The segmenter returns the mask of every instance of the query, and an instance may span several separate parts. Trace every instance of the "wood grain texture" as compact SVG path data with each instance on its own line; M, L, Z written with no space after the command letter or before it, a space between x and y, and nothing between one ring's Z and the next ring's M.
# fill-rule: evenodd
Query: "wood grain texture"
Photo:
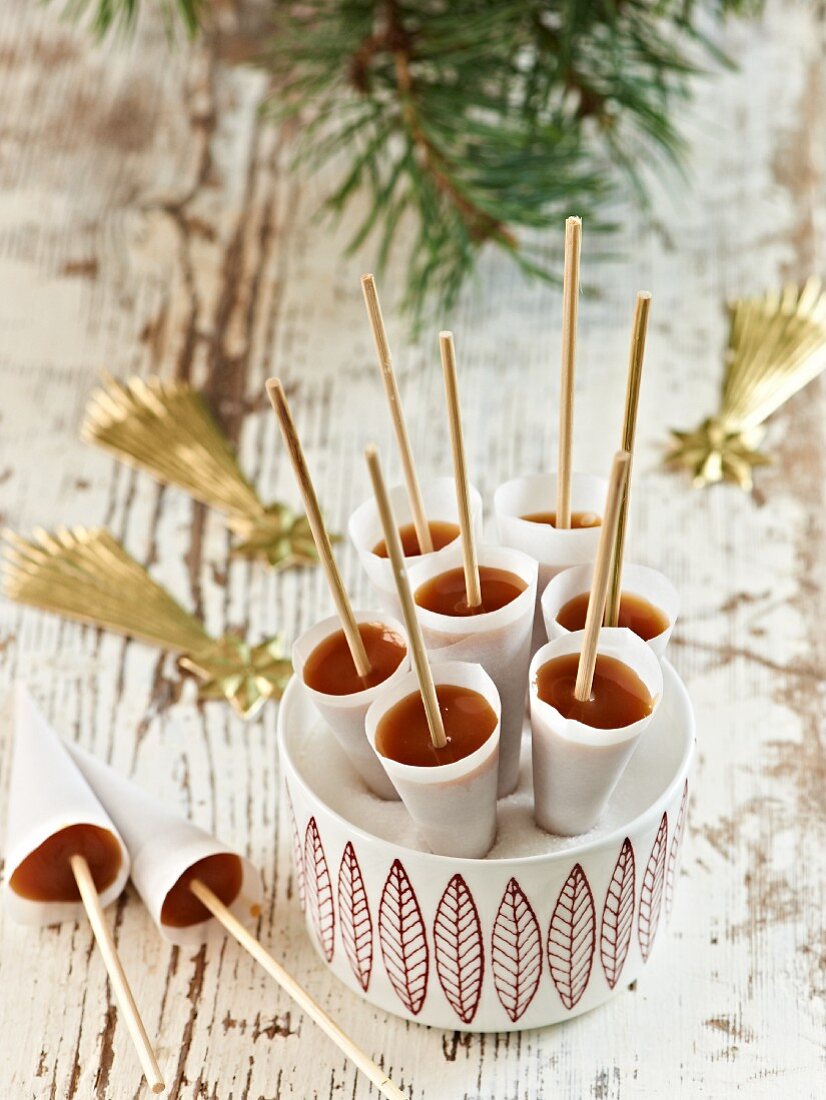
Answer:
M691 151L692 190L666 178L649 215L628 214L618 241L627 261L597 260L599 241L584 228L583 281L600 292L580 304L574 467L605 471L619 440L627 344L636 288L654 292L632 493L628 558L658 565L676 580L685 610L671 651L692 692L699 722L699 762L673 914L643 979L605 1008L554 1030L497 1036L452 1035L397 1021L363 1003L322 970L300 920L275 758L275 706L247 727L219 703L196 708L193 689L157 651L6 604L0 611L1 686L23 676L58 727L248 853L263 869L267 901L260 937L412 1097L513 1100L543 1096L614 1098L818 1096L824 1080L826 839L823 685L826 678L826 384L817 382L776 417L769 436L779 460L749 497L725 488L697 494L658 467L666 425L689 427L714 409L725 334L723 299L826 270L824 25L814 5L773 1L763 22L733 25L720 36L742 68L705 82L681 123ZM255 35L235 30L229 4L225 39L169 51L161 25L147 18L134 43L95 48L84 34L26 0L5 0L0 7L0 505L2 521L25 533L35 524L104 523L216 634L233 624L257 639L277 628L289 639L332 607L318 569L279 575L229 558L223 519L78 442L78 430L98 369L189 378L206 388L263 497L298 498L263 392L267 375L283 377L332 529L343 530L352 507L370 493L360 451L375 436L394 481L400 474L388 418L364 414L383 405L358 281L372 254L340 259L341 234L315 221L322 184L290 175L285 137L258 116L266 78L233 62ZM231 941L198 950L169 949L130 892L109 916L175 1100L367 1099L371 1088ZM430 336L411 348L389 307L398 279L382 282L401 391L422 478L451 469L435 332L450 326L462 348L463 412L469 466L486 499L507 475L541 469L555 448L553 373L559 346L560 298L491 257L453 317L438 318ZM0 1096L23 1100L123 1100L143 1095L136 1061L86 926L32 932L0 919ZM342 545L338 558L356 603L368 594L354 552ZM0 808L4 809L10 758L8 724L0 741Z

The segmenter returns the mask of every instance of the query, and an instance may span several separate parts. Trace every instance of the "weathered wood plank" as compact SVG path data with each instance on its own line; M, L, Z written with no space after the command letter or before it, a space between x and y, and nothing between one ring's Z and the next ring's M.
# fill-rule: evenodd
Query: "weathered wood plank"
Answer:
M633 290L643 284L655 293L633 504L631 552L674 575L686 607L673 652L696 702L701 740L699 775L671 941L637 988L596 1013L555 1030L508 1036L458 1036L403 1024L364 1005L320 969L295 913L287 838L279 827L274 706L248 727L218 704L199 710L170 660L147 648L6 605L0 610L1 684L25 676L58 726L248 852L263 868L268 901L259 930L302 980L415 1097L617 1097L817 1095L824 1070L824 737L826 501L826 387L817 383L778 417L770 436L781 460L750 498L725 489L696 495L657 467L665 425L690 425L713 409L725 329L723 298L824 269L824 27L806 5L773 3L763 24L732 26L725 40L743 68L704 85L684 125L692 150L693 191L666 185L649 217L630 214L622 238L630 257L626 263L593 262L587 228L582 266L600 295L582 303L576 465L606 468L618 434ZM267 85L260 73L231 66L232 40L169 52L161 28L148 20L134 44L98 50L51 11L8 0L0 10L0 293L0 498L3 521L24 532L36 524L103 522L215 631L237 624L257 638L278 628L288 639L330 607L320 574L308 570L277 577L227 557L228 539L220 518L81 445L76 434L97 369L185 376L207 387L264 496L296 498L291 474L261 396L264 378L277 371L293 389L295 408L327 511L339 530L367 487L359 452L373 434L390 455L390 425L363 417L380 393L357 282L370 254L342 261L336 234L314 222L321 184L291 176L284 139L256 114ZM118 940L176 1098L367 1097L368 1087L232 943L197 951L169 950L131 894L116 909ZM0 919L0 1092L9 1097L116 1098L141 1095L135 1061L85 927L30 933ZM512 471L539 469L554 453L559 300L492 259L454 317L472 476L486 496ZM415 448L427 473L450 468L435 337L408 348L396 323L391 328ZM345 577L360 599L368 596L353 553L341 548ZM0 791L9 783L8 724L0 744Z

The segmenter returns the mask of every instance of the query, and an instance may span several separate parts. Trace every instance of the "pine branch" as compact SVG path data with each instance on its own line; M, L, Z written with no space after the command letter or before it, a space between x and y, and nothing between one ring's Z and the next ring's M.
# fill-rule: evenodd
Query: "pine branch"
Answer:
M93 33L100 38L112 31L126 33L133 29L141 6L141 0L64 0L64 9L69 16L76 18L88 16ZM167 28L172 33L177 22L182 23L188 35L193 36L197 33L206 0L146 0L150 4L160 9Z
M652 166L678 168L684 147L673 115L689 97L690 81L708 66L727 63L712 39L699 29L728 13L754 10L757 0L301 0L295 3L274 2L275 35L268 61L276 80L270 112L300 122L297 162L306 172L330 165L336 181L326 203L327 211L352 221L351 250L372 241L379 271L407 240L405 303L416 327L429 310L450 311L484 248L502 249L529 275L556 280L559 271L530 244L534 233L575 211L588 219L589 231L612 228L599 212L630 188L643 203ZM97 29L133 21L140 0L70 0L76 6L97 6ZM196 23L203 0L153 0L166 10L177 8L189 28Z

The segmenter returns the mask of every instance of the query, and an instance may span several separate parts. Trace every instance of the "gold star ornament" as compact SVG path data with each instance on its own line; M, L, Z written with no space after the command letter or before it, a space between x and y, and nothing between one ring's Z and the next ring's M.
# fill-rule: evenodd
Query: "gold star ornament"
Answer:
M268 699L280 700L292 672L291 662L284 654L281 639L276 637L252 647L237 634L228 633L204 649L179 659L181 666L204 681L199 688L199 696L202 700L227 699L239 715L248 720L254 718Z
M738 300L729 306L730 327L719 413L704 420L694 431L671 430L672 442L664 462L674 469L688 469L697 487L728 480L748 491L753 487L752 470L771 463L771 457L757 449L764 435L763 425L770 415L826 368L826 297L821 280L812 277L802 288L791 286L758 298Z

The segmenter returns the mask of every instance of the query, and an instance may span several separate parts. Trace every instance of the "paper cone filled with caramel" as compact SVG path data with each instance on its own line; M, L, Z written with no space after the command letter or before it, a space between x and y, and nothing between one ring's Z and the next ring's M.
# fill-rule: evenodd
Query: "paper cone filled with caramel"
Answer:
M83 919L84 911L70 861L73 855L83 855L89 867L103 907L113 902L123 890L130 873L129 854L117 828L66 749L24 686L17 686L14 695L14 743L6 831L3 899L7 912L16 922L33 925L47 925Z
M176 945L198 944L208 938L217 923L188 887L193 878L202 881L239 918L248 921L259 915L262 893L259 873L252 863L214 837L171 810L110 767L73 744L69 750L79 769L116 822L132 857L132 878L137 890L164 938Z

